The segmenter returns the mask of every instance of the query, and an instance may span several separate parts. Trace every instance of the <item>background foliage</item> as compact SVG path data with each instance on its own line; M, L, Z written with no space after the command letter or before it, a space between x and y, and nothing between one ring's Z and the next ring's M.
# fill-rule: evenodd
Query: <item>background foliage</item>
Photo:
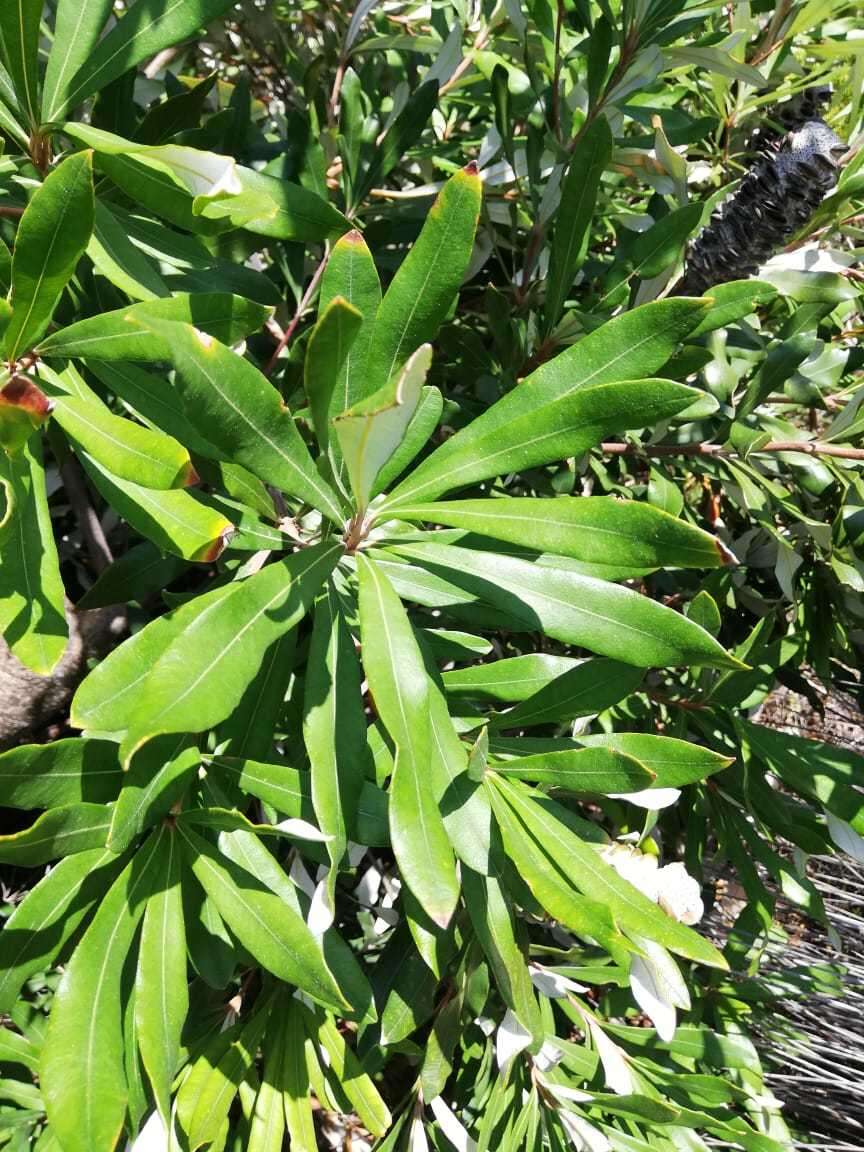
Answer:
M11 896L0 940L0 1143L10 1149L107 1152L126 1139L137 1148L311 1149L328 1137L349 1147L696 1151L713 1143L770 1152L794 1142L747 1031L778 999L824 986L825 972L793 972L780 987L758 977L780 904L826 921L807 859L842 851L864 859L859 754L753 722L773 690L859 692L864 587L859 245L863 45L853 2L699 3L688 0L570 0L258 4L22 0L0 9L0 224L4 374L0 386L0 625L12 657L39 677L55 676L74 630L107 614L129 637L87 672L62 731L41 729L0 757L4 804L19 814L0 844ZM758 274L693 299L674 295L686 245L746 168L778 102L828 80L834 89L825 119L850 147L839 183L801 233ZM721 874L735 882L740 899L698 926Z

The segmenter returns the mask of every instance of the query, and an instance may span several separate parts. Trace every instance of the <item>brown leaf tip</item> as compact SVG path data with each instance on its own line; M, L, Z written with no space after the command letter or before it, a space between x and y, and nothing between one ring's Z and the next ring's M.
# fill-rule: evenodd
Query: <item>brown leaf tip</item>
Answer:
M54 405L36 384L28 378L20 375L14 375L10 381L0 392L0 403L19 408L29 412L33 416L40 420L47 418Z
M468 174L474 176L478 174L479 170L478 165L476 160L471 160L466 166L465 164L464 171Z

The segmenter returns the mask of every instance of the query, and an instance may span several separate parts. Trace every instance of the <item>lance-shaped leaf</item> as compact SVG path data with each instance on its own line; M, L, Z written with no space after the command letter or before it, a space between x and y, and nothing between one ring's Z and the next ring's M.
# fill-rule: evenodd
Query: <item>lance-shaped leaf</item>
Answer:
M555 639L591 649L597 653L639 667L683 665L741 666L709 633L684 616L629 589L609 584L568 571L496 554L491 567L488 554L449 545L421 544L401 546L397 552L433 572L441 571L447 579L477 595L485 603L505 609L529 631L540 629Z
M163 49L186 39L220 15L229 5L228 0L186 0L158 6L155 10L149 0L136 0L93 50L87 51L72 79L58 86L50 116L55 119L68 107L73 107L87 97L100 90L146 58L154 56Z
M448 695L461 696L477 699L491 699L509 703L524 701L565 673L579 666L580 661L572 657L537 652L444 671L442 675L442 681ZM460 652L460 658L466 658Z
M14 864L21 867L32 867L49 862L57 858L94 848L104 846L111 817L110 805L89 803L72 803L51 808L42 814L30 827L18 832L0 837L0 863Z
M361 686L362 675L353 640L339 605L335 590L330 582L317 601L305 681L303 733L310 764L312 798L320 830L330 837L327 848L332 867L328 878L331 900L334 895L336 875L347 846L349 813L356 810L364 782L369 754L366 739L366 723Z
M16 375L0 389L0 449L8 455L13 456L20 452L35 430L44 424L52 410L52 403L39 387L27 377Z
M334 424L358 510L366 510L377 474L399 446L418 404L422 388L431 363L432 353L431 346L427 344L420 347L407 361L402 369L384 388L363 400L347 411L336 417Z
M170 296L170 289L147 256L131 241L122 223L102 202L97 200L93 233L87 248L87 252L96 269L114 285L135 300L146 300Z
M90 239L94 216L94 200L91 152L82 152L67 157L47 178L31 199L18 226L12 265L12 314L6 332L6 354L12 361L31 347L46 330L56 305Z
M121 979L124 965L148 897L153 893L157 877L158 855L163 849L164 832L148 841L111 887L66 968L55 997L41 1062L40 1079L49 1121L63 1147L71 1152L91 1152L96 1148L113 1149L121 1133L126 1112L127 1088L124 1070L121 1004Z
M200 754L192 736L171 734L154 740L141 749L133 759L129 770L123 773L123 787L113 807L106 845L114 852L124 851L144 830L166 816L176 801L183 795L200 764Z
M45 808L78 802L105 803L115 798L123 781L115 744L99 740L65 739L45 744L19 746L0 755L0 790L5 806L23 809Z
M566 882L574 885L591 899L608 907L616 923L626 931L642 935L685 957L713 967L726 969L726 962L714 946L691 929L669 917L651 900L618 874L599 855L597 850L575 833L555 815L553 805L540 804L524 785L495 776L489 778L492 787L501 796L525 830L536 842Z
M41 675L47 675L54 669L66 648L68 631L64 608L64 592L48 506L39 438L34 436L13 460L0 453L0 473L4 474L14 507L13 520L5 536L0 574L0 631L13 654L27 667Z
M274 1015L274 1023L278 1019L278 1030L273 1041L283 1046L284 1058L281 1084L285 1113L286 1126L290 1139L290 1146L300 1152L317 1152L317 1137L313 1121L313 1113L305 1049L307 1038L302 1019L302 1006L293 998L289 998Z
M356 308L341 296L332 298L321 312L308 342L304 365L304 384L315 433L322 451L327 451L330 435L330 419L345 409L337 406L341 399L338 386L353 344L363 323L363 316Z
M654 788L679 788L698 781L726 768L732 763L732 759L703 746L687 741L648 733L623 732L619 733L603 733L581 737L579 743L588 748L607 748L636 759L654 775Z
M136 979L135 1012L137 1038L142 1060L152 1087L155 1099L166 1126L170 1125L170 1090L179 1059L181 1033L188 1011L186 943L180 877L180 851L177 831L168 828L162 838L159 880L147 902L143 922Z
M90 389L84 396L55 396L53 417L73 442L112 475L142 487L162 490L185 487L198 481L187 449L171 436L146 428L111 412Z
M539 464L554 459L559 451L551 437L566 409L553 406L578 390L623 381L650 383L647 379L671 358L682 339L702 320L709 303L703 300L676 299L650 303L614 318L541 367L424 461L395 491L389 503L427 500L463 483L461 472L450 484L443 479L454 467L464 467L466 475L477 452L485 445L494 451L496 445L507 445L507 455L539 433L549 435L549 455L539 447L539 457L529 448L525 458ZM633 392L629 397L638 409L657 389L649 388L640 399ZM481 479L495 474L500 461L492 460L485 467L493 467L491 472L480 467ZM662 418L656 411L643 409L645 425ZM627 421L636 418L631 408L618 428L633 427ZM543 411L544 427L539 427L533 421ZM598 423L604 416L599 407L594 414ZM524 467L514 454L514 468ZM604 399L612 399L609 393L601 393ZM688 403L697 398L691 394Z
M427 674L408 617L396 593L374 563L358 556L360 620L364 669L377 710L396 746L396 762L390 789L390 824L393 849L406 883L434 921L445 928L458 902L459 890L454 857L431 786L428 770L430 736L429 692Z
M364 1126L375 1136L383 1136L391 1125L391 1115L371 1078L366 1073L354 1052L346 1042L330 1016L325 1016L320 1022L317 1029L317 1037L320 1045L327 1054L327 1062L341 1088L349 1099ZM312 1031L316 1023L308 1013L303 1013Z
M420 235L389 286L376 315L367 365L370 388L382 389L417 348L433 339L452 306L470 260L481 201L481 181L473 163L449 179L429 212Z
M37 129L40 123L39 76L38 54L42 5L39 0L17 0L0 6L0 47L18 101L32 128Z
M256 1097L249 1128L247 1152L280 1152L283 1147L286 1121L283 1094L285 1047L281 1034L281 1024L274 1025L271 1018L264 1046L264 1057L260 1083Z
M519 471L584 453L608 435L635 427L645 427L670 417L690 406L700 394L686 386L658 378L600 384L574 391L547 402L538 397L536 407L527 407L502 425L493 425L485 418L514 394L510 394L434 451L394 491L382 507L381 516L400 504L431 500L447 490L513 471Z
M374 383L366 370L366 365L375 316L381 301L381 289L378 275L372 255L360 231L352 230L344 235L334 244L321 281L319 305L319 320L336 297L340 297L360 314L362 322L351 345L332 390L330 418L348 409L375 390Z
M296 625L308 611L320 587L334 567L340 555L340 547L323 544L302 551L269 566L233 587L232 591L209 604L165 650L142 683L139 701L129 718L129 731L123 745L124 762L128 763L134 751L155 735L172 732L199 732L216 725L232 711L255 674L269 645Z
M74 76L85 63L96 45L102 30L113 10L112 0L91 0L87 3L80 3L76 0L58 0L55 14L54 39L48 60L43 87L43 118L45 122L57 121L64 109L69 86Z
M401 443L379 472L374 483L372 493L373 497L386 490L408 467L425 445L439 424L444 406L444 400L439 388L432 386L424 386L421 391L420 399L405 432Z
M81 450L79 456L95 486L112 508L137 531L163 549L187 560L206 563L214 561L223 551L234 529L231 521L196 498L191 492L175 489L157 490L123 479L108 471L103 464Z
M560 317L568 294L587 250L590 228L602 176L611 156L613 145L613 136L606 117L600 116L592 124L579 142L571 158L561 189L561 200L556 217L556 224L551 250L544 309L547 330L552 330Z
M171 347L144 323L149 320L164 320L191 324L214 339L230 345L242 339L259 328L272 312L270 308L228 293L182 293L168 299L149 300L79 321L51 335L41 342L37 350L42 358L60 357L112 361L162 361L171 359Z
M0 1005L5 1013L11 1010L24 983L30 976L47 968L77 931L90 908L102 897L124 862L123 858L100 848L71 855L61 860L32 888L6 921L0 936Z
M198 596L151 622L116 648L87 675L78 687L71 706L70 721L74 727L103 732L120 732L128 728L131 715L136 706L140 687L156 662L171 644L196 617L207 609L217 600L233 593L235 585L229 583Z
M717 538L648 504L608 497L561 497L549 501L526 497L503 497L499 499L476 499L397 507L399 519L428 521L511 542L539 552L547 552L602 566L607 579L622 579L662 567L709 568L728 562L732 555Z
M339 1013L348 1006L326 963L320 946L299 914L283 900L244 869L230 861L199 836L185 822L179 821L177 825L188 861L197 879L243 947L265 968L280 979L297 986L320 1003Z
M563 672L509 711L492 716L490 723L492 730L568 721L603 711L636 690L642 679L641 670L616 661L600 659L580 660L574 667Z
M495 762L489 765L498 775L533 782L548 788L560 789L576 793L619 794L639 791L650 787L655 778L653 772L631 756L601 746L529 755L502 762Z
M244 467L264 481L308 502L341 526L344 518L333 492L320 477L290 413L278 392L250 362L238 356L229 348L189 325L148 323L144 324L167 346L176 369L175 387L180 392L188 419L194 419L203 436L231 461Z

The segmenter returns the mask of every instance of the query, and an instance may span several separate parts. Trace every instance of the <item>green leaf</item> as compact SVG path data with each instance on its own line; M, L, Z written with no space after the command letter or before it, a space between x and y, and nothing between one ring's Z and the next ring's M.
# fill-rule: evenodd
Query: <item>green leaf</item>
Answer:
M353 344L363 324L363 315L341 296L335 296L320 312L317 322L309 338L304 365L304 384L315 433L322 451L327 451L330 437L330 420L344 410L337 405L342 401L337 388Z
M0 46L18 102L26 115L32 128L37 129L40 123L39 76L38 56L42 3L38 0L11 0L0 7Z
M574 884L591 899L608 906L615 920L623 929L656 941L669 950L689 959L724 970L727 964L715 947L692 930L669 917L600 858L596 850L573 832L547 809L536 802L524 787L494 776L493 786L565 881Z
M41 342L37 350L41 357L80 358L99 361L162 361L171 359L171 347L145 324L149 320L165 320L191 324L214 339L230 345L259 329L273 309L227 293L183 293L168 299L143 301L125 308L81 320L51 335Z
M290 1139L290 1146L300 1152L317 1152L318 1144L314 1125L308 1073L304 1049L307 1042L302 1016L302 1007L294 998L287 998L276 1014L279 1020L279 1031L274 1039L283 1049L282 1087L286 1126Z
M523 384L439 447L412 472L383 503L377 514L382 519L402 504L414 505L434 498L449 489L579 455L600 442L604 436L638 426L647 428L684 410L699 396L693 389L667 380L648 379L592 385L551 400L537 396L537 403L514 413L513 418L499 424L487 418L528 386Z
M446 927L458 902L459 890L454 857L437 803L431 791L427 765L431 735L430 727L428 679L412 628L398 596L377 566L361 555L358 559L360 620L364 668L378 713L396 746L396 763L391 781L389 813L392 845L404 879L431 919L441 927Z
M372 188L381 183L402 159L408 149L418 141L437 103L438 97L438 83L434 79L420 84L411 95L375 146L370 164L353 192L352 200L355 205L361 204Z
M285 1051L281 1036L281 1025L277 1024L274 1031L271 1019L264 1045L264 1058L261 1078L250 1123L247 1152L282 1152L284 1145L285 1123L285 1110L283 1100L283 1088Z
M732 760L705 747L686 741L664 736L631 732L622 732L579 737L579 743L587 747L606 748L636 759L655 776L653 786L659 788L679 788L701 780L729 766Z
M572 657L538 652L444 671L442 675L442 681L448 694L477 699L491 699L506 702L521 702L531 698L534 694L572 669L580 666L580 661Z
M170 645L196 617L211 607L214 602L233 593L236 586L231 584L216 588L196 597L172 611L153 620L115 649L86 676L79 686L71 703L70 722L74 727L99 732L122 732L128 728L131 715L137 705L140 686L149 674L153 666Z
M272 753L274 733L282 714L294 668L297 636L296 628L280 637L267 649L260 666L237 706L217 730L217 742L222 751L233 757L248 757L252 759L264 759Z
M386 490L411 463L427 442L439 424L444 407L444 399L438 387L423 386L418 404L405 431L402 441L379 472L373 485L372 492L373 497Z
M348 1006L325 961L319 945L298 913L248 872L229 861L179 819L177 826L190 865L197 879L243 947L269 972L288 983L296 985L321 1004L340 1013Z
M363 1069L353 1050L349 1047L330 1016L326 1016L319 1023L317 1031L318 1040L328 1057L328 1066L356 1112L365 1128L375 1136L384 1136L392 1121L390 1113L373 1082Z
M89 849L104 846L111 815L108 805L88 803L73 803L51 808L45 812L27 829L8 835L0 836L0 863L10 863L21 867L34 866L47 863L54 859Z
M631 256L633 263L631 276L635 275L644 280L652 280L676 261L687 239L699 223L703 210L703 204L691 204L674 210L661 218L648 230L637 235L633 245Z
M127 866L101 902L93 920L66 967L55 996L41 1062L40 1078L48 1119L65 1152L92 1152L95 1148L113 1149L122 1131L126 1111L127 1089L124 1070L121 1006L121 975L148 897L155 891L159 856L164 846L164 832L152 837Z
M257 1002L253 1013L237 1036L233 1036L227 1050L216 1049L220 1056L214 1062L210 1052L205 1053L192 1068L177 1097L177 1119L182 1130L186 1133L190 1151L218 1140L226 1130L229 1111L241 1084L253 1065L259 1045L268 1021L271 999L267 997L263 1007Z
M536 1037L542 1035L544 1030L527 964L527 957L517 940L511 900L498 879L492 876L482 876L466 868L462 877L465 902L474 932L488 960L503 1000L516 1016L522 1026Z
M116 744L99 740L63 739L45 744L19 746L0 755L0 785L4 806L23 809L45 808L81 802L103 803L116 799L123 777L118 758Z
M184 919L180 882L180 854L176 831L169 828L164 836L159 863L164 870L145 908L139 951L135 991L135 1016L138 1045L157 1105L166 1125L170 1125L170 1101L171 1085L179 1062L181 1033L188 1013L188 1000Z
M521 622L525 631L541 630L554 639L592 649L596 653L639 667L707 665L721 667L739 667L739 662L726 652L713 637L683 615L631 590L570 572L507 556L496 555L491 569L488 554L449 545L422 544L399 546L398 553L434 573L441 570L447 579L477 595L482 602L505 609Z
M310 773L298 770L283 763L271 764L220 755L209 759L208 763L216 775L223 776L247 793L263 800L288 817L298 817L312 822L315 816L313 805ZM351 839L360 844L376 847L389 846L389 829L387 819L387 796L370 781L364 781L355 810L348 812L348 826Z
M98 44L87 52L72 79L58 89L50 119L57 119L67 107L72 107L118 78L144 60L155 55L165 48L185 40L220 15L229 5L229 0L177 0L154 7L151 0L136 0Z
M613 749L600 746L530 755L503 762L495 762L489 766L500 776L530 781L544 786L576 793L617 794L640 791L651 786L655 775L638 760Z
M246 468L259 478L307 501L341 526L345 519L332 490L319 476L291 415L278 392L250 362L236 355L231 349L188 325L149 323L145 319L144 327L169 349L169 357L176 366L175 388L180 392L188 419L194 419L203 436L231 461Z
M332 388L330 418L350 408L375 390L374 382L366 370L366 366L376 313L381 301L381 288L373 257L361 233L353 229L341 237L334 245L322 278L319 301L319 320L336 297L340 297L360 314L362 321Z
M358 510L363 512L368 504L376 477L400 445L419 402L421 391L431 364L432 352L430 345L424 344L408 358L398 376L394 376L386 386L335 418L334 425Z
M18 455L11 459L0 452L0 475L4 475L14 506L13 517L3 543L2 563L0 567L0 631L13 655L24 665L40 675L49 675L58 663L67 645L68 629L64 607L64 592L47 499L45 478L39 438L34 436Z
M541 449L538 456L528 447L523 458L543 463L566 454L566 439L563 453L554 442L554 433L566 408L552 406L578 390L623 381L643 381L667 362L689 331L697 326L707 311L707 301L676 299L650 303L614 318L541 367L459 433L442 445L395 489L387 505L429 499L475 478L470 472L473 468L481 479L495 474L500 462L503 471L510 469L494 457L488 466L478 466L477 453L483 446L493 453L499 444L506 444L516 469L524 467L516 450L523 441L532 439L537 433L536 417L543 408L554 414L548 422L550 436L548 452ZM605 419L607 393L598 394L605 398L594 414L595 420ZM648 409L643 418L647 426L662 417ZM451 483L447 478L455 467L465 468L465 480L461 471ZM633 403L639 409L647 398L631 393ZM631 409L627 414L630 420L637 418Z
M337 562L341 551L338 546L323 544L296 553L235 584L229 593L212 601L163 652L142 683L139 702L129 717L129 731L121 749L127 766L133 753L155 735L172 732L199 732L214 726L232 712L258 667L265 651L276 639L294 627L310 608L319 588ZM219 693L213 692L213 684L219 683Z
M552 329L560 317L573 282L586 254L592 220L603 173L610 160L613 144L613 136L607 120L601 115L594 122L578 143L569 163L561 188L561 199L556 218L555 232L551 248L544 309L547 331Z
M123 225L101 201L96 200L94 229L86 251L96 270L118 288L135 300L147 300L170 296L170 290L151 262L130 240Z
M79 259L87 247L93 227L94 207L92 152L82 152L67 157L46 179L33 195L18 226L12 265L12 314L5 335L7 357L12 360L31 348L47 328L60 296L74 272Z
M187 487L198 480L187 450L171 436L145 428L127 419L114 415L90 389L87 394L76 396L55 396L52 415L71 440L113 476L143 487L162 490Z
M749 280L733 281L712 286L704 295L708 298L710 306L703 320L691 333L691 337L696 337L726 326L752 313L758 306L768 303L777 296L779 290L773 285L757 280Z
M331 837L326 847L331 861L330 892L333 897L336 875L346 849L349 835L349 813L356 811L364 781L369 755L366 739L366 723L361 686L362 674L352 637L330 582L316 603L314 624L307 666L304 697L303 736L310 764L311 792L318 825L323 833Z
M229 519L212 509L188 491L177 489L159 490L139 485L111 473L98 461L82 450L78 454L95 487L113 509L137 531L163 549L187 560L208 563L214 561L223 551L234 528Z
M69 939L73 937L93 904L102 898L124 860L101 847L69 856L56 863L15 908L0 933L0 1008L5 1012L11 1011L22 986L29 977L50 967Z
M553 500L522 497L465 500L396 507L394 514L400 519L429 521L514 543L539 552L546 552L608 567L607 579L621 579L662 567L711 568L728 562L731 554L717 538L647 504L610 497L560 497Z
M195 212L195 197L167 170L148 163L143 155L113 155L97 152L96 165L136 207L167 221L184 231L210 236L229 231L232 226L230 220L209 219ZM183 236L179 242L192 240L190 236ZM177 240L168 240L173 246Z
M9 381L7 373L0 377L0 449L9 457L17 457L34 432L45 424L53 406L46 395L31 379L17 374ZM10 480L5 479L7 509L3 523L3 528L7 528L15 502L14 491Z
M165 554L148 540L129 548L106 568L75 605L82 610L98 608L134 600L143 601L154 593L162 591L190 566L178 557L170 554Z
M207 203L201 207L201 216L205 219L228 218L234 226L275 239L306 241L319 241L340 236L350 228L349 222L334 206L317 194L297 184L237 165L235 171L241 190L239 194Z
M175 802L183 795L200 764L200 751L186 734L180 737L173 735L155 739L136 755L128 772L124 773L123 787L114 805L106 844L113 852L121 852L148 827L167 815Z
M366 368L370 392L383 388L420 345L433 339L452 306L469 262L480 209L481 183L475 165L470 165L448 180L429 212L420 235L394 277L377 311Z
M65 107L70 82L89 58L99 39L100 34L113 10L112 0L87 0L86 4L74 0L59 0L56 8L53 43L49 56L45 75L42 104L45 121L50 123L59 119Z

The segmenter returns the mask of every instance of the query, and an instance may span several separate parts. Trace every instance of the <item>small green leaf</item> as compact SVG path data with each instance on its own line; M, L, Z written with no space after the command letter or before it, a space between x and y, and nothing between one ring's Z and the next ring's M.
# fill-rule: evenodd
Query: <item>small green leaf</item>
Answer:
M273 564L245 580L235 583L229 593L211 601L165 649L142 683L139 700L129 716L129 731L121 749L127 766L132 754L152 737L162 733L204 731L226 717L237 704L271 643L296 625L311 606L319 588L337 562L341 549L337 546L324 544L306 549ZM213 691L213 684L219 683L219 693Z
M580 661L573 657L538 652L444 671L442 675L442 681L448 694L476 699L491 699L509 703L525 701L567 672L580 665Z
M613 136L605 116L599 116L578 143L569 163L561 188L561 201L557 213L548 274L544 309L547 331L552 329L560 317L577 272L586 255L592 220L603 173L609 162L613 146Z
M12 315L6 330L6 354L13 361L23 352L28 351L46 330L60 296L74 272L79 259L88 245L93 226L94 208L92 153L82 152L67 157L46 179L33 195L18 226L12 265Z
M631 254L633 265L631 276L638 276L644 280L652 279L668 268L677 260L687 239L699 223L703 210L703 204L691 204L674 210L661 218L650 228L636 237Z
M94 229L86 251L96 270L115 286L135 300L147 300L170 296L170 290L152 263L130 240L123 225L101 201L96 200Z
M429 692L427 674L408 618L396 593L377 566L362 556L358 556L360 619L364 669L377 710L396 746L396 763L390 789L390 825L393 848L405 881L433 921L446 928L458 900L459 890L454 857L437 803L431 791L427 765L430 737Z
M298 913L248 872L229 861L179 819L177 826L192 871L238 940L261 965L280 979L297 986L321 1004L340 1013L348 1006L325 961L319 945Z
M758 306L768 303L777 296L779 290L773 285L757 280L732 281L712 286L704 295L708 298L710 307L703 320L690 334L693 338L729 325L753 312Z
M292 998L286 998L275 1015L280 1021L278 1032L273 1041L283 1046L282 1088L286 1126L290 1139L290 1146L300 1152L318 1152L318 1142L313 1120L313 1113L305 1051L307 1039L303 1023L301 1005Z
M12 834L0 836L0 863L8 863L23 867L45 864L57 858L94 848L104 846L111 817L110 806L90 803L71 803L51 808L45 812L28 828Z
M655 775L638 760L613 749L600 746L531 755L489 765L500 776L530 781L548 787L575 793L619 794L639 791L650 787Z
M85 4L74 0L58 0L54 24L54 38L46 69L42 102L45 123L57 121L64 110L69 86L74 76L89 58L113 9L112 0L89 0Z
M39 76L39 42L42 7L40 0L17 0L0 5L0 48L19 103L33 129L37 129L40 123Z
M334 425L358 510L363 511L367 507L376 477L402 442L407 428L416 410L432 357L431 347L426 343L411 355L398 375L393 377L386 387L361 401L351 409L336 417Z
M233 225L261 235L283 240L318 241L340 236L350 228L348 220L327 200L298 184L237 165L235 172L240 188L239 194L220 200L212 201L200 208L202 218L214 220L227 217Z
M147 901L155 890L159 857L164 848L163 833L152 837L122 872L100 904L96 914L65 969L52 1006L51 1016L41 1061L40 1078L49 1122L67 1152L91 1152L95 1149L113 1149L121 1133L126 1113L127 1089L124 1070L121 1001L121 979L124 965Z
M331 419L344 409L337 406L341 402L338 386L355 340L363 324L363 317L359 311L341 296L335 296L320 312L318 320L309 338L304 365L304 384L313 424L320 448L326 452L329 443Z
M383 1136L391 1124L391 1115L372 1080L364 1071L358 1059L336 1027L331 1017L327 1014L318 1025L317 1033L319 1042L327 1054L329 1067L357 1113L364 1126L375 1136Z
M0 784L4 806L23 809L46 808L79 802L104 803L115 799L123 779L115 744L99 740L63 739L45 744L24 745L0 754Z

